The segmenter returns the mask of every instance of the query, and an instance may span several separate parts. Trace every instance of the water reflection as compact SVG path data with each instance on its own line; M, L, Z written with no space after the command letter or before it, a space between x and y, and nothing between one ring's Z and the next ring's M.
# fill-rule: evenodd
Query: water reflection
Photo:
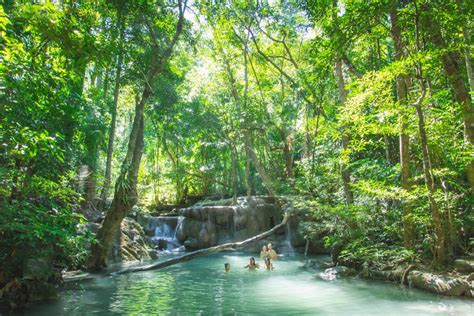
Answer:
M141 314L156 312L164 313L170 311L175 301L175 288L174 284L175 280L173 276L168 270L159 274L159 282L154 278L149 278L145 275L140 273L121 276L117 278L117 288L110 300L109 311L124 314L136 313Z
M315 271L310 272L302 270L305 258L299 255L281 258L275 262L275 270L249 271L243 268L248 262L249 255L226 253L198 259L165 269L112 277L99 278L64 291L59 301L38 306L25 314L35 315L86 315L90 314L111 315L147 315L230 314L327 315L430 315L435 314L474 315L473 302L465 299L442 297L419 291L401 288L397 285L351 279L328 282L314 278ZM223 266L228 261L231 265L231 271L226 273Z

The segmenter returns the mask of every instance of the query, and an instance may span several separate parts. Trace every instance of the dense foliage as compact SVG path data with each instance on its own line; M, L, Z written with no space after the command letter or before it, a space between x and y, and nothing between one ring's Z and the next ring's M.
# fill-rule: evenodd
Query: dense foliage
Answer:
M32 248L55 256L54 261L73 267L85 263L84 237L75 232L85 213L105 208L107 198L115 196L112 208L126 210L135 199L151 208L163 204L184 204L200 196L218 195L232 197L259 194L304 196L312 205L300 230L309 239L325 238L328 245L341 247L341 259L352 261L427 258L440 266L473 248L474 112L471 98L474 84L471 56L474 6L470 1L325 0L192 2L163 0L123 2L122 1L4 1L0 9L0 254L1 266L20 260L20 250ZM28 256L44 255L31 251ZM109 188L116 182L113 194Z

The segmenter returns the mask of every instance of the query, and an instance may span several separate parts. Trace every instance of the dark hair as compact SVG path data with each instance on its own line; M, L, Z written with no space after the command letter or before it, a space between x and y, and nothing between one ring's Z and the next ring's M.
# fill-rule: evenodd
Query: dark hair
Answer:
M271 261L269 257L265 257L265 262L268 262L266 261L270 262L271 262Z
M231 265L229 263L225 263L224 266L227 267Z

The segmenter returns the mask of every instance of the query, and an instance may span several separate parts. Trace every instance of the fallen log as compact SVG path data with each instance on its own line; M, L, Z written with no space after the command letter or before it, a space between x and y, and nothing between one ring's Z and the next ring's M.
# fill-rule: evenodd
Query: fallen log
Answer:
M275 226L271 229L267 231L257 235L245 240L239 242L227 243L207 248L202 249L192 252L185 254L181 256L164 261L142 266L128 268L112 273L112 275L116 275L159 269L163 268L183 262L193 259L197 257L205 256L222 251L227 250L235 250L243 248L249 244L263 239L273 234L278 230L286 225L289 219L290 215L289 213L285 213L285 215L281 223Z

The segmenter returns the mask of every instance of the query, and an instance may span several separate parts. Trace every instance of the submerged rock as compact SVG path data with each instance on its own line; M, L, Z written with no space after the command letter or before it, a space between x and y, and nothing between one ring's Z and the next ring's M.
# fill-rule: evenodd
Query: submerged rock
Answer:
M410 287L413 287L425 290L434 293L450 296L471 296L470 284L465 279L458 277L434 274L426 272L416 271L411 271L408 276L408 280Z

